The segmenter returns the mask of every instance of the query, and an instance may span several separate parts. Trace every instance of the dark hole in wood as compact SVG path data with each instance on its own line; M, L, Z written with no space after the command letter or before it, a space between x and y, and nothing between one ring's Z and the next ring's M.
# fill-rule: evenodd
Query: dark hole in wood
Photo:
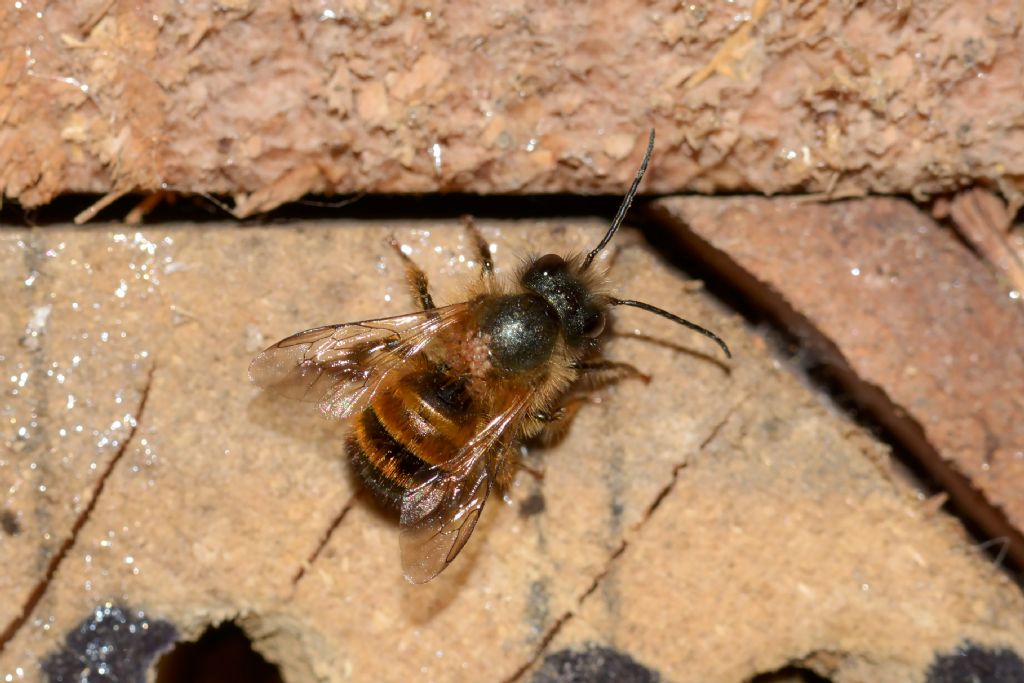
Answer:
M830 679L824 677L807 668L799 666L787 666L778 670L759 674L750 679L748 683L831 683Z
M237 625L230 621L208 628L196 642L178 642L169 652L159 659L156 665L156 683L242 683L284 683L279 670L253 649L251 641Z

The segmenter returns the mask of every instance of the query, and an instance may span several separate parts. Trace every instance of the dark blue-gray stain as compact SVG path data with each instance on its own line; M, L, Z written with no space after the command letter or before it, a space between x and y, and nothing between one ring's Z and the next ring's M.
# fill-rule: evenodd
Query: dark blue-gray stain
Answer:
M177 637L177 631L171 623L147 617L143 612L106 603L96 607L93 612L74 629L66 635L63 647L45 658L41 665L50 683L88 683L99 682L122 683L144 683L147 671L155 658L173 645Z
M626 654L605 646L597 645L589 645L581 650L562 650L551 654L546 657L543 664L533 677L531 683L656 683L661 680L658 673L642 665Z
M954 652L937 656L930 667L926 679L927 683L1024 683L1024 661L1018 653L1008 649L998 649L990 650L968 642L958 648Z

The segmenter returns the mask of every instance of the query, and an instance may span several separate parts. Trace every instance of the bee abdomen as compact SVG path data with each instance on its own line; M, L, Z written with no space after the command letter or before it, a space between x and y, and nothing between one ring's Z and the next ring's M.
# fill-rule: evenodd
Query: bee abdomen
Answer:
M414 485L415 476L429 466L412 451L397 440L384 426L372 406L359 415L346 442L346 449L356 472L370 491L386 505L400 509L402 494Z
M409 373L386 389L379 391L368 408L355 420L346 447L356 472L374 495L387 505L400 508L403 493L414 485L419 474L431 467L445 468L474 434L476 426L472 400L463 382L440 366L429 366L418 372Z

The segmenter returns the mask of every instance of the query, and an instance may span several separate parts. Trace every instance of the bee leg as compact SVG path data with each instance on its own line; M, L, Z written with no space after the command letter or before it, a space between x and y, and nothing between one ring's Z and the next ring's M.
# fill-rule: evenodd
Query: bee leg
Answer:
M600 399L590 394L577 394L566 399L562 406L553 411L538 411L532 415L537 421L544 424L535 437L543 446L550 446L559 442L566 434L571 423L579 409L586 403L595 404L600 403Z
M509 491L513 483L517 471L521 469L530 470L523 465L520 455L526 451L521 446L509 445L498 460L490 465L491 468L489 472L493 486L503 495Z
M544 477L544 471L524 464L520 463L519 467L525 472L534 478L537 482L543 481Z
M403 261L405 267L407 280L414 296L418 301L423 310L431 310L436 307L430 294L427 277L421 268L405 253L397 240L392 236L388 242Z
M471 216L465 215L463 219L470 236L474 242L480 259L482 276L488 278L493 277L493 262L490 251L490 247L473 220Z
M576 362L572 367L582 374L586 372L588 377L600 384L604 384L616 381L626 377L634 377L649 385L652 378L631 364L603 359L583 361Z
M537 411L533 413L533 417L545 425L549 425L570 420L584 403L590 403L594 404L601 403L599 399L588 394L578 394L570 397L560 407L553 411Z

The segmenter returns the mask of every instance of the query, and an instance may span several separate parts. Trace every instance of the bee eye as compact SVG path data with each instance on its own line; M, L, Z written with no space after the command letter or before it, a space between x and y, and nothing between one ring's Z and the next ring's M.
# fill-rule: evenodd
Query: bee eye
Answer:
M531 271L546 273L553 271L565 265L564 258L556 254L547 254L537 259L531 267Z
M605 314L601 311L595 311L588 316L584 321L582 332L582 336L588 338L594 338L598 336L604 331L606 322Z

